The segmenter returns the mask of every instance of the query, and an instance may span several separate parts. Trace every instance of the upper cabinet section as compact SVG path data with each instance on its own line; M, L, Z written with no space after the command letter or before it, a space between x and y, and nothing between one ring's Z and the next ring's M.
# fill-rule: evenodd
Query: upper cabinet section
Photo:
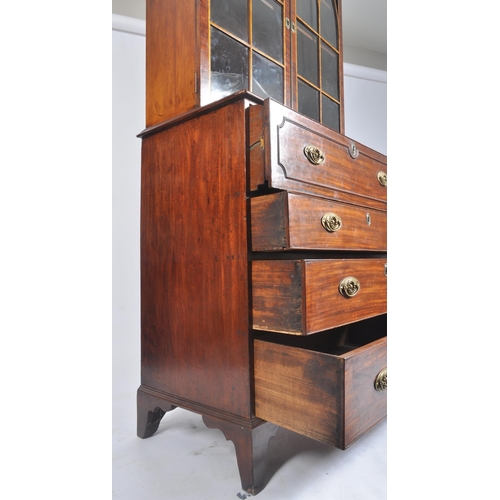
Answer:
M285 7L282 2L274 0L210 0L210 7L210 98L216 100L244 88L264 98L270 97L285 104L286 68L285 48L287 37L285 31Z
M296 92L298 99L298 104L295 109L301 113L314 119L335 130L340 132L340 110L341 96L339 75L340 73L339 31L337 6L335 0L296 0L296 51L294 59L297 67Z
M240 90L245 89L263 98L271 98L343 134L343 86L340 0L182 0L146 0L146 126L151 126L217 100Z

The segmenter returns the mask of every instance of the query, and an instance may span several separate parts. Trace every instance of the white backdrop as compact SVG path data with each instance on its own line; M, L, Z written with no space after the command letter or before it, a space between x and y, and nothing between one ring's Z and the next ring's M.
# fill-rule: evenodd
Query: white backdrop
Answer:
M112 98L113 116L112 152L113 156L113 329L113 387L114 397L137 390L140 382L140 285L139 275L140 155L141 142L136 136L145 126L145 22L138 20L113 14L113 74ZM387 117L386 72L345 63L345 121L346 135L386 155L387 128L386 123Z

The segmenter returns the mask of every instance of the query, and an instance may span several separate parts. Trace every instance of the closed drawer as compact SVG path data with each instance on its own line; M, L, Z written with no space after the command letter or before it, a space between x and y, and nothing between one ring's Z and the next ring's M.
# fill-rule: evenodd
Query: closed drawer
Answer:
M288 260L256 260L251 263L253 328L257 330L265 330L296 335L307 335L385 313L387 309L387 296L386 259L374 258L365 259L310 259Z
M268 251L308 249L333 250L387 251L387 212L378 210L370 210L362 207L331 201L316 197L292 194L287 192L281 192L251 199L251 245L253 251Z
M260 184L265 184L269 187L302 193L317 194L337 200L384 210L387 202L387 157L324 126L274 101L267 99L262 107L253 106L249 111L249 133L248 137L250 189L256 189Z
M387 372L386 336L378 338L386 334L385 315L344 327L341 333L334 335L329 331L309 337L294 337L279 335L268 335L254 341L255 405L255 416L320 441L345 449L386 416L387 404L386 392Z

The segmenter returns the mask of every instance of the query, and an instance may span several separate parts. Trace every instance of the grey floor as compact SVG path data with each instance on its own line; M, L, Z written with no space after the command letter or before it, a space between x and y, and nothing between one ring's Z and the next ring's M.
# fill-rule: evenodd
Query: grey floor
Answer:
M113 406L113 498L123 500L169 500L173 499L214 500L239 500L252 497L242 490L236 462L234 447L231 441L227 441L220 430L207 428L199 415L179 408L165 415L156 434L150 438L143 440L136 437L136 424L135 391L115 396ZM346 500L383 500L387 499L386 466L387 419L384 420L344 452L287 430L279 428L269 445L267 471L267 486L256 496L260 500L307 500L311 499Z

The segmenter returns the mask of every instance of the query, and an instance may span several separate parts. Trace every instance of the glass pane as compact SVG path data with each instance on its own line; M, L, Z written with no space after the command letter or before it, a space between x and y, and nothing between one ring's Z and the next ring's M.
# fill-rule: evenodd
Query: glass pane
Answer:
M253 46L257 48L281 63L283 62L283 36L282 13L282 6L274 0L253 0L252 16L253 36L252 40Z
M320 21L321 25L320 30L320 35L324 38L334 47L338 49L337 19L334 0L321 0L320 9Z
M319 92L315 89L304 83L300 81L298 83L298 110L299 112L316 120L319 121Z
M340 131L340 108L338 104L330 99L323 95L322 98L322 123L328 127L338 132Z
M211 0L210 11L211 20L236 36L248 42L248 25L247 4L247 0Z
M334 98L339 99L338 70L338 54L323 43L322 46L322 90L329 94Z
M308 29L299 22L297 26L298 70L299 74L318 87L318 38Z
M216 29L211 27L211 95L212 99L216 100L230 94L242 89L248 89L248 48Z
M317 0L297 0L296 10L299 17L308 24L315 30L318 31L318 25L317 18L318 20L317 9Z
M283 81L283 69L279 66L260 55L254 52L253 55L252 80L252 92L263 98L270 97L282 103L284 102Z

